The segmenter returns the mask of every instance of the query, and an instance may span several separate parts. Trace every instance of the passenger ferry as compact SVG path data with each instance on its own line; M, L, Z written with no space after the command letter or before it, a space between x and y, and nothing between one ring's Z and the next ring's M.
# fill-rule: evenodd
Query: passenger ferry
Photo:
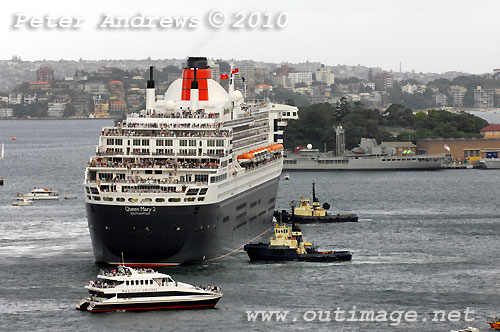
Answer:
M17 196L29 199L36 200L58 200L59 198L58 192L54 190L46 188L39 188L35 187L30 193L23 194L18 192Z
M75 309L97 312L124 310L180 309L197 308L214 308L217 303L223 295L220 288L212 286L204 287L196 287L185 283L174 281L171 276L157 272L149 268L136 269L125 266L118 266L116 270L101 271L96 280L92 280L84 287L89 291L90 296L81 300Z
M270 230L283 160L282 134L286 118L297 118L297 107L275 104L268 101L245 101L240 91L235 90L233 73L229 75L229 92L212 78L206 57L190 57L183 71L183 76L172 83L162 98L156 101L152 66L146 92L146 109L138 113L129 114L124 121L115 126L103 128L95 156L91 157L85 172L84 189L89 229L96 261L112 264L120 264L122 252L127 266L173 265L215 260L222 258Z

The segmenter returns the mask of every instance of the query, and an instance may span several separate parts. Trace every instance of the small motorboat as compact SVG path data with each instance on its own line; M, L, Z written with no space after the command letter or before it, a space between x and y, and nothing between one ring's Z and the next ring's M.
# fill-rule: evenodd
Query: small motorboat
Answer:
M73 200L78 198L75 196L65 196L64 199L69 200Z
M14 206L29 206L33 204L33 200L25 197L17 197L15 201L11 204Z
M284 224L275 223L273 236L269 243L251 243L244 246L244 249L247 253L251 261L295 261L318 262L325 262L348 261L352 260L352 253L349 251L319 251L310 243L304 242L300 228L296 225L288 226Z
M480 332L480 330L476 328L470 327L466 328L468 329L456 330L450 330L450 332Z
M284 180L290 180L290 176L291 175L287 174L284 176Z
M57 200L59 199L58 192L54 190L46 188L39 188L35 187L30 193L22 194L18 193L18 196L28 198L30 198L34 200Z
M223 295L220 288L213 286L201 287L175 281L168 275L146 268L135 269L131 267L121 265L114 269L100 272L96 280L91 280L85 287L90 293L89 297L83 299L77 304L76 309L84 311L97 312L124 310L141 310L164 309L214 308L217 303Z

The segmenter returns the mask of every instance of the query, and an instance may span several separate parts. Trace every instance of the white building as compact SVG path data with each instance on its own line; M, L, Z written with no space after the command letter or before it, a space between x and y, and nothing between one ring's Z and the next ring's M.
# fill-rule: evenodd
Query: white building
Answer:
M220 68L219 64L214 62L215 61L209 61L208 64L211 70L211 79L212 79L220 83Z
M11 104L19 104L23 103L23 95L24 94L20 93L13 92L9 94L8 103Z
M463 107L463 103L466 91L468 90L465 87L457 85L450 86L449 91L449 92L452 98L452 106L455 107Z
M435 100L436 106L447 106L448 98L445 94L441 93L439 93L435 95Z
M0 108L0 118L12 118L13 116L13 109L11 108Z
M312 84L312 72L296 72L292 73L288 73L288 79L289 77L291 83L294 86L299 83L304 83L309 86Z
M47 115L50 117L63 117L64 112L66 108L66 104L64 103L48 103L48 110Z
M335 80L334 79L334 73L332 73L330 68L326 67L322 64L321 67L316 70L316 81L322 82L328 85L334 84Z

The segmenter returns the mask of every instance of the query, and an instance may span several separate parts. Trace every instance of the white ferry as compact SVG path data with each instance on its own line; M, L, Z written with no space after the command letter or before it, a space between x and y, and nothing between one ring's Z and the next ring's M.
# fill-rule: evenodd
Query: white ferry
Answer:
M19 197L23 197L28 199L37 200L58 200L59 198L58 192L54 190L46 188L39 188L35 187L30 193L22 194L19 193L17 196Z
M75 309L97 312L124 310L180 309L195 308L214 308L217 303L223 295L220 288L211 286L205 287L197 287L184 283L175 281L168 275L160 273L149 268L136 269L125 266L118 266L115 270L101 271L96 280L91 280L85 288L89 291L90 296L81 300Z
M152 66L146 92L146 109L138 113L129 114L125 120L117 126L103 128L95 156L91 157L85 172L85 199L89 228L96 261L119 265L122 252L127 266L172 265L214 260L224 257L271 229L277 189L283 163L281 141L287 118L297 118L297 108L263 101L245 102L241 92L234 89L234 76L229 74L229 92L213 79L206 58L190 57L183 72L183 77L173 82L162 98L156 101Z

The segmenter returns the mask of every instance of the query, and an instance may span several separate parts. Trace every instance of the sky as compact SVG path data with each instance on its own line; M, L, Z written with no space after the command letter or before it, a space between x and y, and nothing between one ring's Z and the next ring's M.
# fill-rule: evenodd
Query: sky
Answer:
M0 51L0 59L8 59L17 54L24 60L61 59L103 59L184 58L195 55L215 58L277 62L319 62L329 64L363 65L398 71L401 62L403 71L432 72L459 71L477 74L491 72L495 68L500 68L500 44L497 39L500 29L500 0L464 0L310 0L306 1L284 0L177 1L165 0L132 1L128 0L44 1L20 1L3 2L0 14L0 35L3 42ZM98 28L107 17L114 19L120 16L130 19L140 16L167 18L184 17L199 19L195 27L114 28ZM30 27L30 18L37 17L83 17L79 27L67 28ZM223 12L225 20L221 28L210 26L209 16L218 24L217 18L209 15L215 11ZM244 17L242 27L230 27ZM262 27L265 21L271 27ZM281 22L283 27L276 26Z

